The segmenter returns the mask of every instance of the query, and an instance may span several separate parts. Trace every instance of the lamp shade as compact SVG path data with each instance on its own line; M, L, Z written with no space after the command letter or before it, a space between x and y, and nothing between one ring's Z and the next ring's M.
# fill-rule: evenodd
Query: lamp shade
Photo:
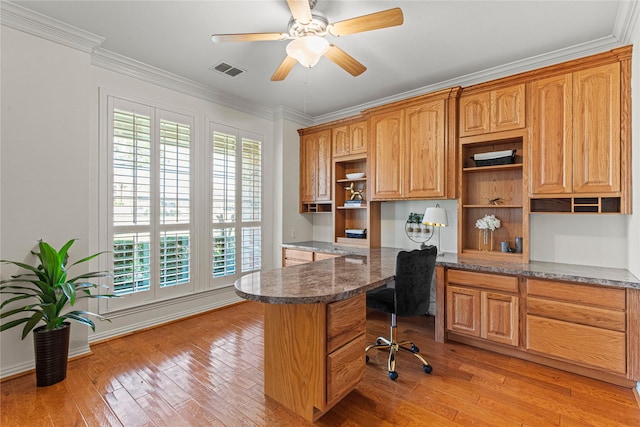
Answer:
M436 205L436 207L429 207L427 208L423 217L423 224L441 227L445 227L448 226L448 222L446 210Z
M286 49L287 55L297 60L302 65L309 68L315 66L319 60L329 49L329 43L325 38L313 35L301 37L292 41L288 44Z

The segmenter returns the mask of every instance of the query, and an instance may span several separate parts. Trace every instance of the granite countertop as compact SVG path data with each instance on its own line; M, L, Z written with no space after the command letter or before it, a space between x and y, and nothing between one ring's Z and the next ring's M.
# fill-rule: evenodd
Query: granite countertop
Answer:
M344 299L384 285L394 280L397 253L404 249L394 248L357 248L337 246L326 242L303 242L282 244L286 248L297 249L343 255L340 257L261 272L256 272L242 277L235 282L236 293L244 299L273 304L300 304L327 303ZM640 280L626 270L619 269L534 261L527 264L489 261L475 261L459 260L457 254L446 253L438 257L437 265L452 268L491 273L518 275L528 277L585 283L616 287L640 289Z
M610 268L558 263L533 261L529 263L516 263L474 260L459 260L456 253L445 253L438 257L437 265L453 268L491 273L520 275L526 277L587 283L608 286L640 289L640 280L625 269ZM351 254L365 254L370 250L366 248L353 248L336 246L329 242L307 241L308 242L286 243L282 247L346 255Z
M253 273L242 277L235 282L236 293L241 297L248 300L274 304L300 304L327 303L348 298L353 296L384 285L392 281L395 275L395 267L396 257L399 249L387 248L367 249L365 254L352 254L341 257L266 271Z

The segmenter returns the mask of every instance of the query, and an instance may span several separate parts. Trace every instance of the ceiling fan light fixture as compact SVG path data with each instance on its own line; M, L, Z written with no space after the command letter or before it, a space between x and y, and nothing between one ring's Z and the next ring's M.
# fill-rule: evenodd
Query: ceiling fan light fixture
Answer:
M319 60L328 50L330 46L328 41L322 37L313 35L309 35L293 40L288 44L286 49L287 55L297 60L302 65L309 68L315 66Z

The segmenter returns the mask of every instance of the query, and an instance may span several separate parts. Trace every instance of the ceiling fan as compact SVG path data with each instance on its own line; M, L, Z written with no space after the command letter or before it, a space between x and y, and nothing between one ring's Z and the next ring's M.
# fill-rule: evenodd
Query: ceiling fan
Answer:
M270 79L273 81L283 81L297 62L307 67L313 67L323 55L354 76L358 76L365 71L366 67L341 49L327 41L325 35L342 36L400 25L404 22L401 8L394 8L333 23L329 23L328 19L319 11L313 10L317 0L286 0L292 15L289 21L287 32L226 34L214 34L211 39L215 42L274 41L292 40L286 48L287 55Z

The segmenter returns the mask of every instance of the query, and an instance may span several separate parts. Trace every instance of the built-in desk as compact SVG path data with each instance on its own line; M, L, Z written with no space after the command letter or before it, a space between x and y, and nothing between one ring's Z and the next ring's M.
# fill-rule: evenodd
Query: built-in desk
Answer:
M608 268L547 262L516 263L479 260L467 261L459 260L456 254L446 253L437 258L436 275L436 300L435 341L456 341L624 386L631 386L640 380L640 280L625 269ZM366 254L368 249L335 246L330 243L310 241L284 244L282 248L342 255L351 253Z
M309 421L315 421L357 386L365 374L366 291L382 286L394 279L397 249L370 249L366 254L345 256L263 272L254 273L238 279L235 284L236 293L243 298L264 303L264 391L266 395L292 410Z

